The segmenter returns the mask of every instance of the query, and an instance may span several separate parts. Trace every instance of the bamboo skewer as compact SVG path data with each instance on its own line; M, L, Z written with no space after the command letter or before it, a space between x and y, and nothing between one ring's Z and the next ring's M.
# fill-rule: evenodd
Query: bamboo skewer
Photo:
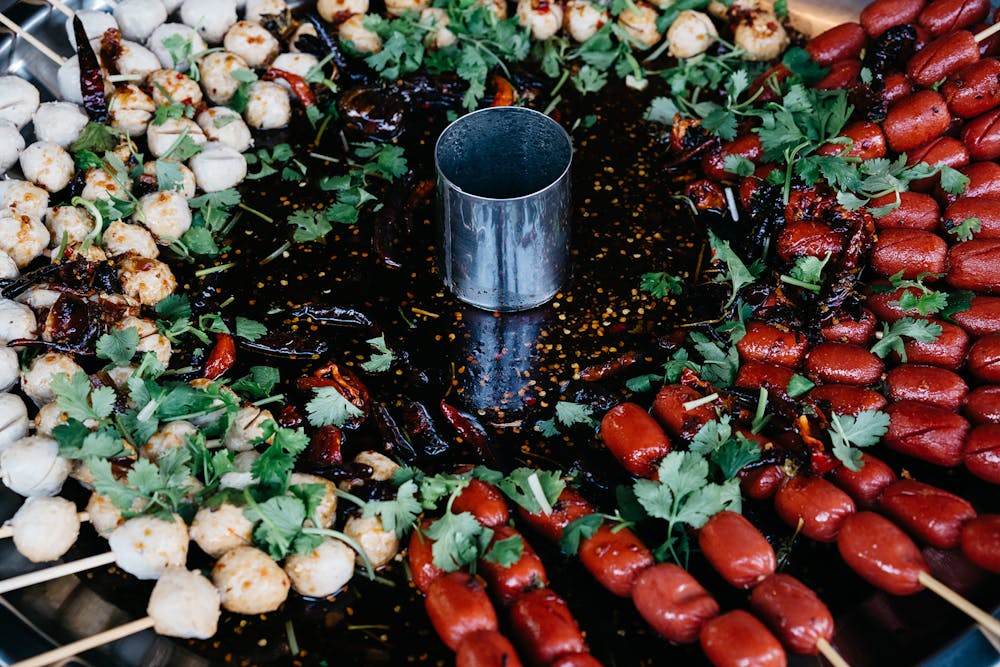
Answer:
M822 655L835 667L850 667L849 664L826 639L820 638L816 645Z
M22 38L33 46L59 66L63 65L67 60L55 52L34 36L17 24L4 14L0 13L0 24L2 24L14 32L18 37Z
M148 616L79 640L28 659L12 664L11 667L41 667L62 661L97 647L110 643L153 627L154 623L152 617Z
M0 539L5 539L13 536L14 530L13 526L9 525L0 526ZM79 512L77 516L80 522L83 523L89 521L89 512Z
M993 25L979 32L974 35L974 39L976 43L979 43L990 37L999 31L1000 31L1000 22L998 22Z
M48 3L54 8L64 14L68 17L73 17L76 13L64 3L60 0L47 0Z
M0 582L0 595L8 592L68 575L110 564L116 560L113 552L109 551L104 553L40 570L9 578Z
M925 571L920 571L918 578L919 582L933 592L941 597L974 620L985 630L996 637L1000 637L1000 621L975 605L958 593Z

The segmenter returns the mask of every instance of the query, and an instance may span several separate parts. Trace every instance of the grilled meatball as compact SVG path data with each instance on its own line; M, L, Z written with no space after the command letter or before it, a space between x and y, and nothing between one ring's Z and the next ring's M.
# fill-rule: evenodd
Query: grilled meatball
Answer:
M75 166L72 158L67 151L57 144L50 142L39 141L27 146L20 156L21 169L26 179L44 188L50 192L58 192L67 186L75 171Z
M84 373L83 369L76 363L71 355L57 352L48 352L33 359L28 369L21 374L21 390L39 406L55 400L56 396L51 385L54 376L62 374L68 379L79 373Z
M115 19L111 13L95 10L79 10L75 12L75 16L80 19L88 39L92 40L101 38L107 30L119 27ZM77 46L73 21L73 16L66 18L65 25L68 39L75 52Z
M7 341L19 339L34 339L37 335L37 325L34 313L28 306L9 299L0 299L0 341Z
M130 256L118 263L118 275L124 294L137 300L144 305L154 305L171 294L176 287L176 279L167 265L155 259L142 257Z
M214 192L234 187L243 181L247 173L247 165L246 160L241 153L220 143L213 143L206 144L203 151L190 159L189 166L194 173L199 187L206 192Z
M176 190L151 192L139 199L139 206L133 218L135 222L141 221L153 234L160 244L166 245L182 237L192 224L192 214L184 194Z
M103 236L104 246L109 255L115 256L127 253L133 253L140 257L146 257L154 259L160 254L152 235L146 228L141 225L127 223L121 219L111 223L105 231Z
M110 123L113 128L126 133L133 138L146 134L148 128L156 107L151 97L134 84L128 84L117 89L110 99L109 104Z
M256 68L262 67L272 60L280 51L279 41L265 28L259 23L249 20L243 20L233 25L226 34L223 41L223 45L226 50L244 59L248 65Z
M40 96L37 88L26 80L14 75L0 76L0 120L6 120L11 122L19 129L24 128L31 120L40 103Z
M0 174L5 172L18 162L21 152L25 147L25 142L16 125L11 121L4 119L0 119Z
M197 115L197 122L210 142L217 142L238 152L243 153L253 146L253 140L249 129L241 116L233 110L223 106L218 106L204 110Z
M203 506L196 514L190 527L190 536L204 552L213 558L217 558L238 547L251 545L253 524L244 514L243 508L225 502L214 508Z
M161 635L185 638L208 639L216 633L220 612L220 595L211 582L198 572L189 571L182 567L168 567L161 575L151 594L147 607L147 614L153 619L155 631Z
M188 437L197 434L198 430L190 422L183 420L176 420L166 424L153 434L146 443L139 448L140 455L154 461L169 451L187 447L188 443Z
M341 41L349 42L354 49L360 53L365 54L381 52L382 46L381 39L377 33L364 26L364 14L355 14L338 25L338 34Z
M27 435L29 422L27 410L23 400L17 394L3 393L0 397L0 451L4 450L18 440ZM13 373L16 378L17 370L17 363L16 354L14 354L14 369ZM13 355L13 350L3 348L10 351Z
M325 488L324 496L315 511L315 516L320 522L319 528L328 528L332 526L336 518L336 512L338 499L336 485L331 481L319 476L303 473L292 473L290 480L290 485L322 484ZM312 518L308 521L312 525Z
M86 509L90 523L99 535L106 538L117 528L124 523L121 510L107 497L94 492L90 496Z
M8 212L0 212L0 249L8 255L16 264L20 268L24 268L43 253L49 242L49 232L40 219L23 214L15 215Z
M359 516L352 516L347 522L344 528L344 533L358 542L375 568L383 567L397 554L399 547L399 541L395 533L384 529L381 520L377 517L366 518Z
M198 32L189 26L179 23L166 23L156 28L147 41L147 46L158 58L163 67L181 72L187 72L190 68L190 63L187 59L175 62L174 57L163 42L179 35L181 39L190 43L192 57L208 49L207 45Z
M197 30L201 37L209 44L218 44L232 25L237 22L236 4L234 0L213 0L209 2L202 0L185 0L180 8L180 18L183 23Z
M53 561L59 559L73 546L79 534L80 522L76 506L71 501L57 497L29 497L10 521L13 528L13 542L19 553L34 563Z
M70 461L58 456L58 444L54 439L42 436L29 436L16 441L0 452L0 475L4 484L14 492L26 497L45 496L54 496L59 493L70 471Z
M295 554L288 557L283 568L290 579L292 587L302 596L321 598L332 596L349 582L354 572L355 552L343 542L326 536L322 542L314 551L304 555Z
M95 221L86 210L80 207L63 205L49 209L45 219L45 224L50 233L50 243L54 248L59 246L65 241L68 245L81 244L94 227Z
M122 0L114 6L113 15L125 39L144 43L156 29L167 20L167 11L163 3L159 0Z
M200 85L183 73L170 69L159 69L150 74L149 83L154 103L158 106L173 104L183 104L189 106L196 107L200 105L203 99L202 91Z
M200 127L193 120L186 118L170 118L160 125L150 124L147 134L147 144L151 153L158 158L168 154L178 141L184 136L199 146L203 146L206 142L206 138Z
M247 63L240 57L232 53L222 51L208 54L200 61L201 82L206 95L210 101L216 104L228 104L239 87L240 82L232 76L232 72L241 70L250 71Z
M49 195L47 191L29 182L15 179L0 181L0 215L7 212L17 215L25 215L40 220L45 216L48 207Z
M159 578L168 567L182 567L186 564L189 538L187 526L180 516L174 515L170 522L153 516L141 516L127 520L112 532L108 540L110 546L115 555L116 564L131 575L144 580Z
M291 111L290 100L288 92L278 84L268 81L258 81L250 85L246 109L244 113L247 124L254 129L267 130L283 128L287 126L291 119Z
M282 569L264 552L250 546L240 546L226 553L218 560L212 570L212 580L219 591L223 609L242 614L264 614L275 610L286 600L290 584L289 579Z

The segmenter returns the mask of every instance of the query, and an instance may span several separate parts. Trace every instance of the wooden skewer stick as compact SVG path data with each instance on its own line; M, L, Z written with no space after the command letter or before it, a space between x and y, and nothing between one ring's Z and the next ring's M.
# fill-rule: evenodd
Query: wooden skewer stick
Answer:
M105 644L110 643L153 627L154 622L151 616L147 617L116 627L41 654L29 659L12 664L11 667L42 667L62 661Z
M5 539L13 536L14 531L13 526L9 525L0 527L0 539ZM88 522L89 520L89 514L86 512L79 512L77 516L81 523Z
M991 633L985 628L982 625L977 626L979 631L994 648L1000 654L1000 637L997 636Z
M991 26L974 35L975 42L979 43L990 37L999 31L1000 31L1000 21Z
M986 630L993 635L1000 637L1000 621L981 609L925 571L920 571L918 578L919 582L927 588L944 599L977 622Z
M850 667L849 664L826 639L820 638L817 642L817 647L822 655L835 667Z
M55 52L46 45L10 19L5 14L0 13L0 24L2 24L14 32L19 37L24 39L33 46L58 65L63 65L66 59Z
M56 9L67 16L67 17L71 17L75 15L75 12L71 9L64 3L60 0L47 0L52 7Z
M58 565L48 568L9 578L0 582L0 595L32 585L49 581L64 576L110 564L115 561L115 554L110 551L105 553Z

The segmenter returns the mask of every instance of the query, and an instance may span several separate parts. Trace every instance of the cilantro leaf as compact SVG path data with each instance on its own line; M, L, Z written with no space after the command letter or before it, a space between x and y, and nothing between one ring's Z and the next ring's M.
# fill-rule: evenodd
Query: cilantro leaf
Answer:
M420 502L416 499L417 485L412 479L400 485L397 490L396 499L389 501L370 501L365 504L363 511L363 517L368 518L375 516L379 517L385 530L395 532L398 538L404 536L414 525L423 508Z
M384 334L366 341L374 350L369 360L362 363L361 368L367 372L372 373L381 373L389 370L393 360L393 352L386 346Z
M113 410L116 398L115 390L109 387L92 388L90 380L86 373L80 371L70 377L65 374L54 374L51 379L51 386L56 395L59 406L69 417L81 421L91 420L99 421L109 416Z
M91 431L81 422L72 418L54 428L52 434L59 444L59 456L69 459L111 458L119 456L126 452L121 438L115 429L109 428L103 428L96 431Z
M324 212L312 209L294 211L287 219L288 224L296 226L293 236L293 240L298 243L322 241L332 229L330 222L326 219Z
M260 399L268 397L280 380L280 373L277 368L266 366L254 366L250 368L250 373L234 382L231 388L240 395L254 399Z
M274 560L279 560L292 553L295 540L301 533L303 524L307 517L305 503L299 498L280 494L260 503L252 502L243 510L246 518L257 524L253 531L254 542L266 551ZM246 498L251 499L250 494L246 492Z
M897 352L903 362L907 361L903 338L907 337L918 342L927 343L935 341L942 334L942 327L938 324L924 320L918 320L908 317L904 317L891 324L883 323L883 330L880 339L871 347L871 352L882 358L886 357L891 350Z
M816 385L803 376L795 373L790 380L786 389L788 396L792 398L796 398L808 392Z
M466 512L455 514L449 511L427 528L425 532L426 536L434 541L432 548L433 562L435 566L446 572L452 572L467 566L473 566L485 552L493 536L493 531L481 525L472 513Z
M890 423L890 417L886 412L865 410L854 416L833 414L828 432L832 445L832 454L850 470L857 471L861 469L861 452L856 448L863 448L876 444L887 431Z
M660 299L664 298L669 294L680 294L683 290L683 279L663 272L652 272L642 274L640 281L640 290L648 293L655 298Z
M732 249L728 241L722 240L709 230L708 235L713 254L714 261L723 263L726 268L721 274L715 277L714 282L729 282L732 290L730 298L724 307L728 309L734 302L742 288L753 283L756 279L756 275L752 272Z
M124 366L130 363L136 352L140 339L138 331L134 326L124 329L110 331L99 338L96 344L96 353L97 357L108 360L113 366Z
M944 225L945 229L949 234L953 234L959 241L963 242L971 240L981 231L981 222L979 218L971 217L959 223L949 219L944 220Z
M252 341L256 340L263 336L267 333L267 327L258 321L243 317L237 316L235 319L235 335L239 337Z
M363 416L364 412L348 400L334 387L318 387L314 390L314 397L307 403L306 408L310 424L316 427L332 425L337 426L342 426L351 420Z
M589 514L574 520L565 526L563 530L559 545L562 552L568 555L574 555L578 553L581 540L591 537L596 533L605 520L601 514Z
M553 506L566 486L559 471L545 471L522 467L514 470L504 479L497 484L498 488L514 502L530 513L535 514L541 513L550 514Z
M524 553L524 542L520 535L513 535L507 538L494 541L491 546L481 558L485 561L496 564L504 568L508 568L520 561Z

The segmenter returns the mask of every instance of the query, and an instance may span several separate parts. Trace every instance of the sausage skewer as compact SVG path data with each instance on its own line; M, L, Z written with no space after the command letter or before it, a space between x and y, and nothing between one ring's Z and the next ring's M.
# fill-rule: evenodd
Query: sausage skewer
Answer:
M57 65L62 66L67 60L58 54L30 33L17 24L5 15L0 12L0 23L14 32L17 36L22 38L37 49Z

